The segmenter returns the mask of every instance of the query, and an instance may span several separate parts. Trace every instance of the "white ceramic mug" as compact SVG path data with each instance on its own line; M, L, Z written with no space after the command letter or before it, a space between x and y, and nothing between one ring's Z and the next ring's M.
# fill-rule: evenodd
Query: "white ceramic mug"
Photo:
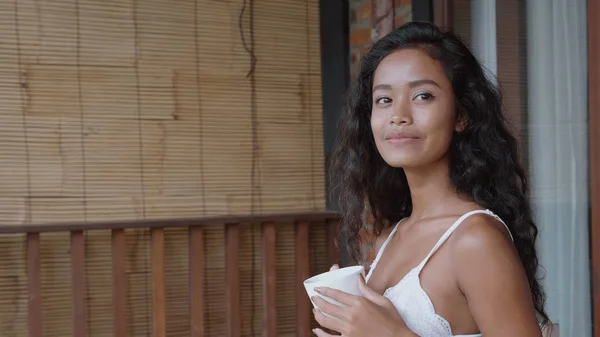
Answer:
M320 295L314 291L314 288L319 287L326 287L336 289L352 295L361 296L358 284L360 275L365 276L365 270L364 266L352 266L329 271L312 277L304 281L304 285L307 293L314 307L318 308L312 300L312 296L319 296L329 302L341 306L345 306L340 303L332 299Z

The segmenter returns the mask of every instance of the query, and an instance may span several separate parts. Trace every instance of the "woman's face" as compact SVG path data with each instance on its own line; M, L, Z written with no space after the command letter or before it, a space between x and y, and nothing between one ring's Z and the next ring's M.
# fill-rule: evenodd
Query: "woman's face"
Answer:
M454 96L451 84L446 76L440 63L429 57L426 53L416 49L407 49L394 52L383 59L375 71L373 85L371 125L377 149L385 161L392 167L412 168L425 166L445 158L448 152L454 131L460 131L455 110Z

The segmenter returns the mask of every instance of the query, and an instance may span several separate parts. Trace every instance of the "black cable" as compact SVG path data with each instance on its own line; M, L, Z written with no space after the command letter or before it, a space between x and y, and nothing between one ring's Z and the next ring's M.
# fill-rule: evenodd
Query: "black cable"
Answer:
M200 78L200 56L199 51L200 51L198 31L199 27L198 16L198 0L194 0L194 28L196 59L196 77L197 93L196 91L198 108L198 129L199 161L199 178L202 200L202 211L203 215L206 215L206 201L203 160L204 162L203 141L203 119L201 105ZM210 322L210 310L204 310L204 314L205 322ZM206 266L205 261L202 261L204 266ZM189 231L190 235L191 231Z
M146 208L144 180L145 175L144 170L143 139L142 113L141 108L141 93L139 69L139 38L138 34L139 30L138 25L138 5L137 0L133 0L133 11L134 45L135 52L134 63L134 67L136 79L137 108L138 122L138 138L139 146L140 174L142 201L142 219L146 219ZM146 270L150 270L146 275L144 284L145 288L145 295L150 294L152 296L149 278L151 277L151 257L146 254L145 255ZM147 326L151 326L151 300L146 301L146 318ZM147 229L143 234L146 238L146 242L152 242L152 229Z
M254 0L243 0L242 9L240 13L238 22L242 43L245 50L250 56L251 60L250 69L246 77L250 77L251 91L251 119L252 141L251 189L251 202L250 213L255 215L257 204L257 197L260 205L260 188L259 183L260 175L258 161L259 148L258 143L258 126L256 96L256 79L255 74L257 59L255 52L254 23ZM251 284L251 301L252 305L251 316L251 335L255 336L254 326L255 316L255 295L254 291L255 283L255 224L250 224L251 234ZM250 45L247 43L244 32L243 20L248 4L249 6L249 23Z
M26 218L25 223L31 223L32 218L31 211L32 188L29 143L28 126L25 112L26 108L26 105L23 92L27 90L29 85L27 78L27 74L22 67L22 58L21 41L19 25L19 11L18 0L14 0L15 16L15 22L17 58L18 64L18 76L20 88L19 92L20 94L20 103L22 111L21 116L24 131L24 135L26 166L27 197L26 200Z

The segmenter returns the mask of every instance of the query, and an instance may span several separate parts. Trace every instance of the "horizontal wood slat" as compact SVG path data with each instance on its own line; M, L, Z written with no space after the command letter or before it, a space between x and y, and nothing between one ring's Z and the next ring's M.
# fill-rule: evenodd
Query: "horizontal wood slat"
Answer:
M311 212L287 213L279 213L256 215L233 215L211 216L191 218L184 218L161 220L143 220L133 221L129 220L121 221L92 222L86 223L82 222L60 223L55 223L40 225L31 225L9 226L0 225L0 234L25 233L37 233L88 230L119 229L156 228L186 227L190 224L210 226L220 226L224 223L232 223L245 224L271 222L278 225L296 221L298 219L302 219L310 221L320 221L326 219L336 220L340 217L339 213L331 211L309 211Z

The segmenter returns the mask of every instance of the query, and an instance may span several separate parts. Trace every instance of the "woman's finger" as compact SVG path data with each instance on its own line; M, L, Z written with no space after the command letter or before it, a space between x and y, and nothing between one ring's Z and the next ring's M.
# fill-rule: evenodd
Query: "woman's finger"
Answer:
M381 295L370 288L366 283L363 277L361 276L358 281L360 283L358 284L359 290L363 296L372 302L380 306L387 307L390 303L388 299L382 295Z
M327 329L335 331L340 332L344 330L343 326L344 322L338 319L329 317L324 315L319 309L313 309L313 311L315 319L319 325Z
M330 268L330 272L331 271L339 269L339 266L337 264L335 264Z
M325 313L343 320L348 321L344 308L337 305L331 303L325 300L319 296L313 296L311 299L320 310Z
M323 296L333 299L342 304L347 306L351 306L357 296L352 295L336 289L325 287L319 287L314 289L317 293Z
M325 332L322 329L316 328L314 330L313 328L313 333L319 337L333 337L336 336Z

